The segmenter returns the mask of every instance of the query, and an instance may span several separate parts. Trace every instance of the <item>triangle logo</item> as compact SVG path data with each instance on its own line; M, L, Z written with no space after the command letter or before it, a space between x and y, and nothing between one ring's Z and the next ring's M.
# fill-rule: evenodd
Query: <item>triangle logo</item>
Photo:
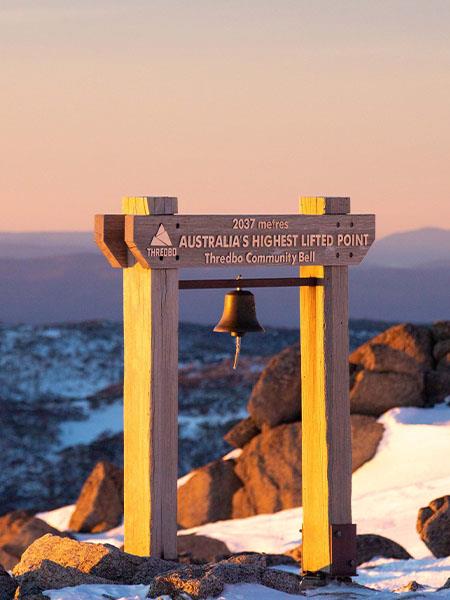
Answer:
M157 231L152 240L150 246L162 246L171 247L172 243L170 238L163 224L160 224Z

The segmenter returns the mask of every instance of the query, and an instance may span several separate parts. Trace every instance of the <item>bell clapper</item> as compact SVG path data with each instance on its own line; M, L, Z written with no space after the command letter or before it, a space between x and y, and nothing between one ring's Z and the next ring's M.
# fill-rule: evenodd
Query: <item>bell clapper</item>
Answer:
M227 333L236 338L235 343L235 353L233 365L233 369L237 368L241 347L241 338L248 332L264 332L263 328L259 323L256 316L255 302L253 294L249 291L241 289L240 281L241 275L236 276L237 285L236 289L227 293L224 300L224 307L222 317L215 327L213 331Z
M241 346L241 336L236 336L236 340L235 344L236 346L234 359L233 366L233 370L235 370L237 366L240 352Z

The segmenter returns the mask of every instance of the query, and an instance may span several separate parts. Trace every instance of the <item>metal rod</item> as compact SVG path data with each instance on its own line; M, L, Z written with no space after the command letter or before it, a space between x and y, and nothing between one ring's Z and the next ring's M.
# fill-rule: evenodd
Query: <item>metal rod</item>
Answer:
M288 287L311 286L319 286L323 285L323 279L314 277L307 277L303 278L242 278L237 281L236 279L214 279L192 280L179 280L179 289L191 290L196 289L234 288L238 285L241 287Z

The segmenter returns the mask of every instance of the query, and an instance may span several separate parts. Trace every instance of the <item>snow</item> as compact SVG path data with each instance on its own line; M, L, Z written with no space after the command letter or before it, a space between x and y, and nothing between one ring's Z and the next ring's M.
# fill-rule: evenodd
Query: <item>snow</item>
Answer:
M145 600L149 589L148 585L96 585L84 585L56 590L45 591L43 595L47 595L51 600L105 600L105 598L111 598L123 600ZM163 600L161 596L159 600Z
M418 508L427 505L432 499L450 493L450 475L447 461L442 458L450 456L450 406L439 405L432 409L394 408L378 420L385 425L385 433L376 456L353 474L353 520L357 523L359 533L376 533L390 538L401 544L416 558L429 557L429 551L421 541L415 530ZM249 550L264 552L283 552L299 544L302 518L302 508L295 508L272 515L258 515L254 517L212 523L179 532L181 534L197 533L220 539L234 552Z
M242 453L242 448L236 448L232 450L224 456L223 455L222 460L224 460L237 459Z
M450 557L439 559L432 557L415 560L394 560L378 559L365 564L365 568L361 570L358 579L358 583L375 588L379 590L384 590L388 589L392 591L396 590L406 585L413 580L417 581L422 585L431 587L444 585L448 577L450 577ZM447 598L450 598L450 589L447 592Z
M107 432L109 434L119 433L123 431L123 407L122 403L114 403L116 404L107 405L95 410L91 410L86 420L68 421L61 424L60 429L60 438L61 448L69 447L78 444L89 444L95 440L102 434Z
M404 561L379 559L363 565L358 571L358 583L381 591L376 596L381 600L397 597L392 592L415 580L427 587L412 597L419 598L433 591L433 599L446 598L450 600L450 590L435 592L450 576L450 557L439 559L433 557L416 532L415 527L418 509L437 497L450 493L450 476L447 459L450 454L450 406L443 404L430 409L408 408L395 408L378 419L385 426L385 434L375 457L353 474L353 521L357 523L359 533L373 533L386 536L401 544L411 553L415 560ZM179 532L179 536L197 532L224 541L233 553L248 550L272 553L282 553L299 544L303 509L295 508L277 513L212 523ZM292 596L260 586L246 584L227 587L219 598L223 600L281 600ZM308 596L320 598L365 597L374 593L363 588L348 588L341 586L308 592ZM105 534L91 534L77 537L84 540L122 544L124 528L120 527ZM66 525L71 506L39 515L52 524ZM118 586L117 598L141 598L130 586ZM62 592L52 592L51 600L71 600L76 597ZM89 597L93 599L101 598L98 585ZM84 600L85 596L78 595L79 600Z
M60 530L65 531L69 529L69 523L72 515L75 509L75 505L70 505L50 511L43 512L36 514L36 517L41 519L51 526L55 528Z
M177 479L177 488L179 488L186 484L192 477L193 476L193 472L190 472L185 475Z

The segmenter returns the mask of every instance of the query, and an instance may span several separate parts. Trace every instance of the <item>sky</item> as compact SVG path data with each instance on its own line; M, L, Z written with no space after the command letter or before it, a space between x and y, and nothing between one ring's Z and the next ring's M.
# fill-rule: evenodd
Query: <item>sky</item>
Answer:
M129 0L0 0L0 187L2 231L91 230L94 214L121 212L121 196L156 195L178 196L180 213L295 214L299 195L351 196L353 213L377 213L377 236L427 226L450 227L450 4L449 0Z

